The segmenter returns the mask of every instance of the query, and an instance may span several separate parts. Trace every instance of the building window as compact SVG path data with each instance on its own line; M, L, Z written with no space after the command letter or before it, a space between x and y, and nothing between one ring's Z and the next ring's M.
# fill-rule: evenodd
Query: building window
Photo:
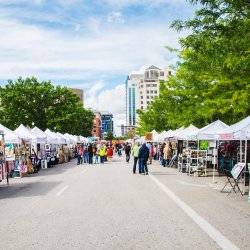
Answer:
M140 85L141 88L143 88L143 85Z
M141 110L143 110L143 106L141 106Z
M147 94L149 94L149 91L147 91Z
M162 70L160 73L160 76L164 76L164 72Z
M150 93L154 93L153 89L152 91L151 89Z
M157 91L154 91L155 94L157 94Z
M141 96L141 99L143 99L143 96Z
M170 70L168 73L169 77L172 73Z
M147 104L150 104L149 100L148 102L147 100Z
M149 96L147 96L147 99L149 99Z
M143 101L141 101L141 104L143 104Z

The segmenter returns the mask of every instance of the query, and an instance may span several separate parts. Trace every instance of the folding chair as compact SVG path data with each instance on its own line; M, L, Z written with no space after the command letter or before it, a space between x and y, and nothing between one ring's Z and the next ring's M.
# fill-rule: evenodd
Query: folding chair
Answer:
M237 189L243 197L243 195L244 195L239 186L239 182L242 176L244 168L244 164L240 163L239 163L234 166L234 167L231 171L224 169L223 168L223 173L224 173L227 179L227 181L223 187L221 191L222 192L224 192L225 188L229 185L228 184L231 186L231 190L227 193L230 194L232 191L233 189L234 193L237 193Z

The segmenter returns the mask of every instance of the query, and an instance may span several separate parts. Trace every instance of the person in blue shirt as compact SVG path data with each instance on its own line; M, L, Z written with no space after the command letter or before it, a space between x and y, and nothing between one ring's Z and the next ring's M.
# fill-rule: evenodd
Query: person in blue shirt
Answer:
M139 152L138 159L139 157L139 173L143 174L144 172L147 176L148 174L148 170L147 163L149 156L149 150L147 146L146 147L146 143L143 143L143 144L140 149Z

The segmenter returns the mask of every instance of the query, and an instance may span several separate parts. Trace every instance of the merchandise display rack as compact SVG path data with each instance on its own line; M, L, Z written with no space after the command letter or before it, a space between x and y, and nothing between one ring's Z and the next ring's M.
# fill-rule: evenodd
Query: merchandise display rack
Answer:
M205 175L203 176L207 176L207 150L189 149L189 153L187 157L187 171L189 175L197 173L198 176Z

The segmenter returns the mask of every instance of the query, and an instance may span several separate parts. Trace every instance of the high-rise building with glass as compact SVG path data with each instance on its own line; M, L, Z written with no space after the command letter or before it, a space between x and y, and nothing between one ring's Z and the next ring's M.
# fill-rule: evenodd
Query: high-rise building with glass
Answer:
M160 86L160 81L167 81L168 77L172 75L172 71L167 67L162 69L153 65L142 71L131 73L126 80L126 126L129 130L134 127L135 127L138 120L137 117L137 110L146 110L155 97L159 96Z
M136 125L136 109L137 91L137 83L140 79L143 76L140 74L131 74L127 77L126 82L126 125L132 127Z

